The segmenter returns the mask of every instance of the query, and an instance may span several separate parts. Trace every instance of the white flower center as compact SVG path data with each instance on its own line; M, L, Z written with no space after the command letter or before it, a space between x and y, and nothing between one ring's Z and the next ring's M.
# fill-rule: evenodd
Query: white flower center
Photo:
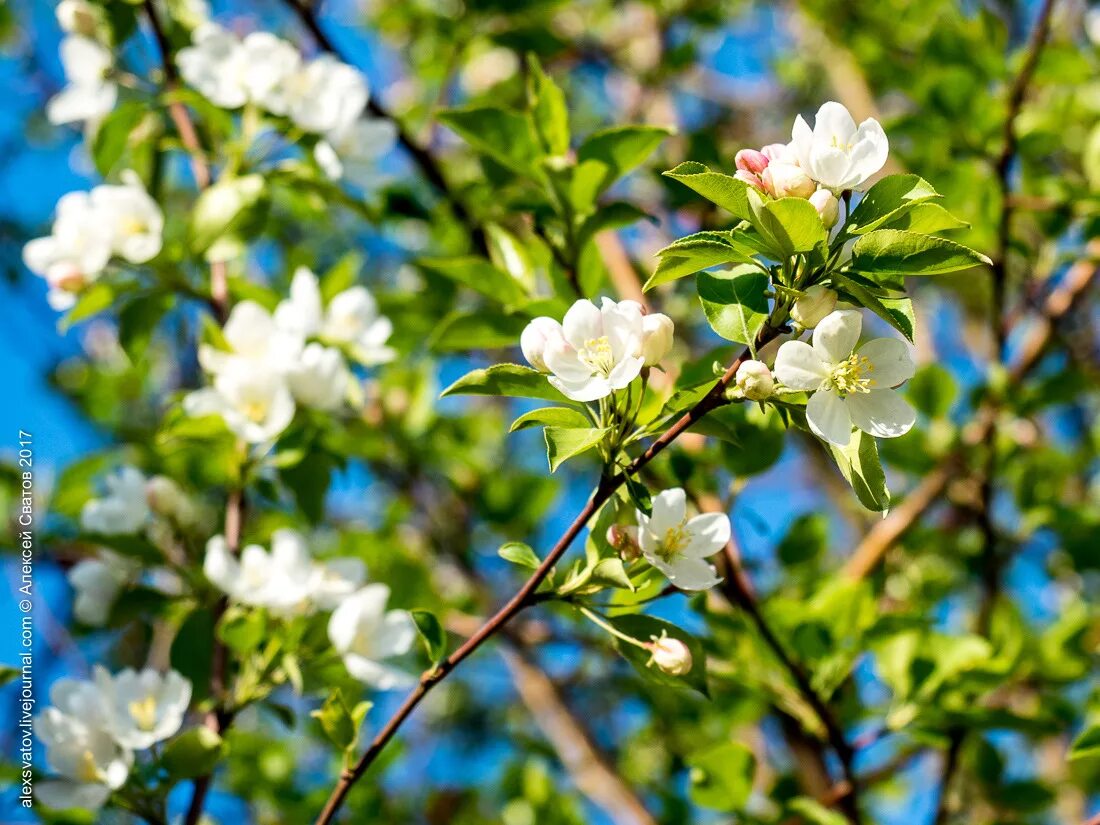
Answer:
M667 529L656 550L656 555L666 562L670 562L685 549L691 538L690 532L686 527L686 520L668 530Z
M156 725L157 717L156 711L157 707L156 698L152 695L148 695L142 699L129 702L128 709L131 717L139 729L146 732L152 731Z
M612 348L607 335L596 338L587 339L583 347L578 350L578 356L580 360L600 375L607 377L615 366Z
M853 353L849 358L834 366L825 383L830 386L842 397L852 393L869 393L876 382L867 375L875 370L870 358Z

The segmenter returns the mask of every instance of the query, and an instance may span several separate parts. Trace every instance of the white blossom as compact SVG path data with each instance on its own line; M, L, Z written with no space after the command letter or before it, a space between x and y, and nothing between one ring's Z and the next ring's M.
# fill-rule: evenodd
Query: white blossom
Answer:
M307 345L297 360L289 365L287 373L288 386L296 401L304 406L324 411L334 411L342 406L347 396L351 382L351 377L341 351L314 342Z
M655 366L668 355L672 348L674 333L674 324L668 316L661 313L651 313L643 316L642 321L642 345L641 352L644 362L644 366Z
M668 577L669 581L681 590L702 590L710 588L720 581L713 567L706 559L719 551L730 540L731 530L729 518L725 514L709 513L687 518L685 491L679 487L659 493L652 501L652 516L636 510L638 526L637 540L644 558Z
M181 728L192 694L191 682L173 669L163 674L149 668L139 672L128 668L112 676L104 668L96 666L95 682L104 699L106 716L106 729L121 746L137 750L145 749L176 734Z
M530 362L537 367L542 364L550 373L549 382L572 400L585 402L597 400L629 385L639 374L645 363L643 352L644 330L641 306L633 301L616 302L605 298L600 309L584 298L575 302L565 315L559 331L552 319L539 318L530 323L526 331L527 345L521 344Z
M108 550L102 550L96 558L82 559L67 572L67 579L74 590L73 613L77 620L89 626L100 627L106 623L112 607L121 591L139 572L136 564Z
M217 106L233 109L243 106L249 99L247 80L249 75L248 57L238 37L215 23L207 22L196 27L192 33L192 45L180 50L176 58L180 73L184 80Z
M412 682L412 678L406 673L381 661L406 653L416 638L416 629L411 616L407 611L385 609L391 591L385 584L369 584L343 600L332 614L328 626L328 637L351 675L357 679L379 690L390 690L406 686Z
M34 719L34 732L46 750L46 765L56 777L35 783L35 794L44 805L57 809L79 808L96 810L106 802L112 792L125 783L133 763L132 751L119 744L106 729L107 715L106 702L100 690L92 683L63 678L54 684L50 691L51 705Z
M286 87L290 78L301 69L301 57L297 49L290 43L268 32L253 32L245 37L240 47L243 55L243 66L241 82L248 99L276 115L286 114L288 105Z
M144 263L156 256L161 250L164 219L162 211L145 189L139 177L130 169L121 174L122 185L100 185L90 193L91 205L98 219L102 221L101 229L109 232L113 252L132 263Z
M95 6L85 0L61 0L55 10L55 15L59 25L65 33L94 39L101 17L101 11Z
M889 141L877 120L869 117L857 127L848 109L838 102L827 102L818 109L813 129L799 114L793 127L791 148L796 156L799 164L818 184L835 192L859 188L884 166L889 152Z
M46 114L49 121L55 125L84 121L97 122L114 108L118 95L117 84L107 79L112 65L112 56L110 50L89 37L74 34L63 38L60 47L60 56L67 83L64 89L47 102Z
M360 187L368 187L378 179L377 160L391 150L397 138L396 126L391 121L380 118L360 117L346 128L329 132L315 145L314 158L328 177L335 180L343 178Z
M108 535L134 534L144 527L150 515L145 492L146 477L137 469L127 465L105 480L107 496L92 499L85 503L81 513L81 526L86 532Z
M321 610L333 610L362 586L366 576L366 566L360 559L349 557L343 557L314 562L309 587L309 599L315 607Z
M787 341L778 350L774 372L781 382L792 389L812 393L806 408L807 421L812 431L825 440L844 447L850 442L852 426L877 437L898 437L909 431L915 419L913 408L893 388L912 377L914 368L908 349L898 338L880 338L869 341L856 350L862 327L862 316L857 310L834 311L814 328L811 345L801 341Z
M285 86L287 113L293 122L304 130L320 134L340 133L361 116L369 97L367 82L362 73L328 54L313 59L303 68L286 79Z
M304 336L276 322L271 313L254 301L246 300L235 304L223 329L223 336L229 349L224 350L208 345L202 345L199 349L199 360L204 369L215 375L240 366L242 362L249 362L258 370L279 373L299 357L303 348Z
M273 440L289 426L295 414L294 399L282 374L258 361L236 358L227 361L215 375L213 386L192 392L184 398L184 410L191 416L217 415L222 417L230 430L245 442L251 444L262 444Z
M827 189L818 189L809 198L810 203L814 206L826 229L830 229L836 224L839 217L839 201L835 194Z
M72 192L60 197L55 212L55 218L50 235L29 241L23 248L23 260L29 270L46 279L51 289L50 304L55 309L66 309L75 303L77 293L100 275L111 257L113 233L105 231L100 217L94 208L88 192Z

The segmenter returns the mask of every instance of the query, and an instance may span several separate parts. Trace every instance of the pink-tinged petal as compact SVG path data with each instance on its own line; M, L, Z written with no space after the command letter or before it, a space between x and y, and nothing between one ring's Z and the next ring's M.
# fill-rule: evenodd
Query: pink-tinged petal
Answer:
M652 515L650 521L650 528L655 535L662 536L670 529L677 527L684 522L686 515L686 498L685 491L681 488L674 488L663 491L652 499Z
M814 394L809 400L806 410L807 421L811 430L819 437L839 446L845 446L850 442L852 426L851 416L844 400L831 390L823 390Z
M824 318L815 328L812 336L813 348L824 363L834 365L843 362L850 356L859 340L862 327L862 317L859 310L836 310Z
M690 543L681 553L686 558L707 558L720 551L730 539L731 533L731 524L728 516L723 513L706 513L694 517L687 522L687 527L691 535Z
M902 340L894 338L879 338L866 342L859 350L859 355L870 360L871 371L865 373L865 377L871 379L871 389L885 389L897 386L913 377L915 369L908 347Z
M915 421L915 412L911 405L898 393L889 389L882 389L863 394L849 395L844 401L852 420L859 429L879 438L890 438L902 436L911 429Z
M811 391L818 389L829 373L813 346L801 341L786 341L779 349L776 356L773 373L784 385L794 390Z
M603 317L601 311L590 301L582 299L575 302L567 312L562 322L563 332L566 340L575 348L580 349L585 346L586 341L603 336Z

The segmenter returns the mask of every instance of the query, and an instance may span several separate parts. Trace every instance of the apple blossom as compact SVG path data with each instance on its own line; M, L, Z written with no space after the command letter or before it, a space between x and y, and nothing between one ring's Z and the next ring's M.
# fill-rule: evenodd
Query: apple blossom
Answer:
M179 50L176 59L180 73L184 80L217 106L228 108L239 108L249 100L247 56L238 37L215 23L205 22L195 28L192 34L192 45Z
M719 551L730 540L731 530L729 518L725 514L709 513L687 518L685 491L679 487L660 492L652 501L652 516L636 510L638 526L638 542L643 556L653 566L665 574L673 585L682 590L702 590L710 588L720 581L713 568L705 559Z
M668 635L667 631L663 631L660 637L651 637L651 641L645 647L652 653L648 665L654 665L663 672L675 676L682 676L687 674L691 671L693 664L693 658L690 650L684 642Z
M791 147L800 165L818 184L835 192L859 188L884 166L889 152L889 143L881 125L873 118L866 119L857 127L848 109L838 102L827 102L818 109L813 129L799 114L793 127Z
M68 34L77 35L94 39L103 14L99 8L84 0L61 0L55 10L56 18L61 29Z
M838 299L837 292L819 284L808 287L802 296L795 301L790 313L792 320L804 329L812 329L834 310Z
M208 580L228 595L231 601L250 606L269 608L277 612L289 612L298 607L309 597L313 574L313 562L303 539L295 530L281 529L272 533L270 553L259 545L244 546L238 558L230 552L225 537L219 534L208 541L203 569Z
M814 206L826 229L831 229L836 223L839 217L839 200L829 189L818 189L809 198L810 203Z
M638 376L645 363L643 352L644 331L641 306L633 301L615 302L606 298L599 309L590 301L583 299L574 303L563 319L560 338L555 328L541 318L531 322L524 334L527 338L525 353L532 364L541 363L550 374L548 381L574 401L595 401L629 385ZM655 352L661 343L659 337L654 339ZM653 332L660 337L665 333L655 327Z
M862 327L862 317L858 310L834 311L813 329L812 345L799 341L787 341L778 349L774 374L790 389L812 392L806 408L807 421L812 431L822 439L844 447L850 442L853 423L858 429L878 437L898 437L909 431L915 420L914 410L893 388L912 377L915 367L902 340L891 338L872 339L856 350Z
M112 607L123 587L137 575L139 568L135 563L107 550L101 550L97 558L84 559L76 563L67 573L67 579L74 590L73 615L81 623L95 627L102 627L106 622Z
M346 399L351 382L351 377L341 352L315 342L307 345L297 360L287 366L287 384L296 401L303 406L325 411L332 411L341 407Z
M23 260L28 269L46 280L51 289L49 299L51 307L57 310L69 309L75 302L77 293L85 286L96 279L107 265L112 253L112 233L105 232L100 216L93 207L90 195L86 192L72 192L60 197L55 212L55 218L50 235L29 241L23 248Z
M520 348L525 358L531 366L541 372L549 372L545 360L545 353L548 343L552 341L564 341L564 335L560 322L545 316L539 316L530 321L521 333Z
M777 198L791 197L804 198L811 197L817 186L803 168L796 163L780 162L773 161L769 164L760 177L764 187L767 192Z
M322 134L345 131L362 113L369 98L367 82L361 72L330 55L322 55L311 61L302 69L286 79L285 88L288 115L295 124L306 131Z
M309 600L319 610L330 610L334 609L362 586L366 576L366 565L358 558L344 557L315 562L311 574L309 589Z
M35 794L44 805L57 809L80 808L95 810L103 806L112 792L125 784L133 763L132 751L118 743L106 729L107 718L106 699L93 683L62 678L51 687L50 696L53 706L47 708L34 719L34 732L46 750L46 764L57 777L36 783Z
M261 444L275 439L292 422L295 412L294 400L283 375L263 362L244 358L233 358L223 363L215 375L213 386L192 392L184 398L184 411L191 416L217 415L222 417L229 429L246 443Z
M103 667L97 666L95 670L95 682L104 699L106 720L105 727L119 745L136 750L145 749L176 734L180 729L191 698L192 688L191 682L173 669L163 674L149 668L138 672L128 668L112 676Z
M134 467L125 466L105 480L107 491L106 497L92 499L86 502L81 513L81 526L86 532L108 535L134 534L144 527L150 515L145 493L146 477Z
M642 316L642 356L644 360L644 366L654 366L666 357L671 350L673 345L674 325L672 321L668 316L661 313L653 313Z
M286 86L292 76L301 70L301 57L296 47L290 43L268 32L261 31L248 34L242 41L240 48L243 58L243 71L241 82L248 99L274 114L286 114L288 106Z
M48 101L46 109L47 120L56 125L84 121L97 122L114 108L118 94L117 84L106 79L113 62L110 50L89 37L77 35L69 35L63 39L60 48L60 56L67 84L62 90Z
M334 180L346 178L356 185L366 187L378 178L376 161L394 146L397 135L396 127L391 121L380 118L360 117L346 128L329 132L314 147L314 158L327 176Z
M161 249L164 218L159 207L146 191L139 177L131 170L125 170L121 175L123 185L102 185L94 188L90 194L92 208L105 224L100 230L106 229L110 232L112 251L131 263L144 263L156 256Z
M254 301L244 300L235 305L223 329L223 336L230 349L224 350L208 345L201 345L199 351L199 360L204 369L216 376L242 361L253 362L258 369L279 373L299 357L303 348L303 336L294 330L289 330L277 323L271 313Z
M351 675L357 679L379 690L391 690L412 684L412 676L380 661L406 653L412 646L417 632L411 616L406 610L385 610L391 592L385 584L370 584L344 599L332 614L328 626L329 639Z
M740 365L735 375L735 384L745 398L756 401L761 401L771 396L774 391L774 380L771 372L763 362L755 360L747 360Z

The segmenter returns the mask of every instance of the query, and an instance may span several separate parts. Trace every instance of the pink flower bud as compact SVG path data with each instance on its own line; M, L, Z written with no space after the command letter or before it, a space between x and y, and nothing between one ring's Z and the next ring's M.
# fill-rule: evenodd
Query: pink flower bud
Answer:
M761 176L766 190L776 198L791 197L808 198L816 191L816 184L800 167L794 164L779 162L771 162Z
M753 187L762 192L765 191L765 187L760 177L753 173L742 170L736 170L734 177L743 181Z
M744 149L737 152L735 159L736 169L758 175L764 171L768 166L769 160L762 152L751 149Z
M793 155L786 144L778 143L765 145L761 150L761 154L765 156L770 163L794 163Z
M690 650L686 644L680 640L669 636L664 631L660 638L651 636L651 641L647 646L651 655L648 665L656 665L659 670L672 676L682 676L687 674L692 670L693 658Z

